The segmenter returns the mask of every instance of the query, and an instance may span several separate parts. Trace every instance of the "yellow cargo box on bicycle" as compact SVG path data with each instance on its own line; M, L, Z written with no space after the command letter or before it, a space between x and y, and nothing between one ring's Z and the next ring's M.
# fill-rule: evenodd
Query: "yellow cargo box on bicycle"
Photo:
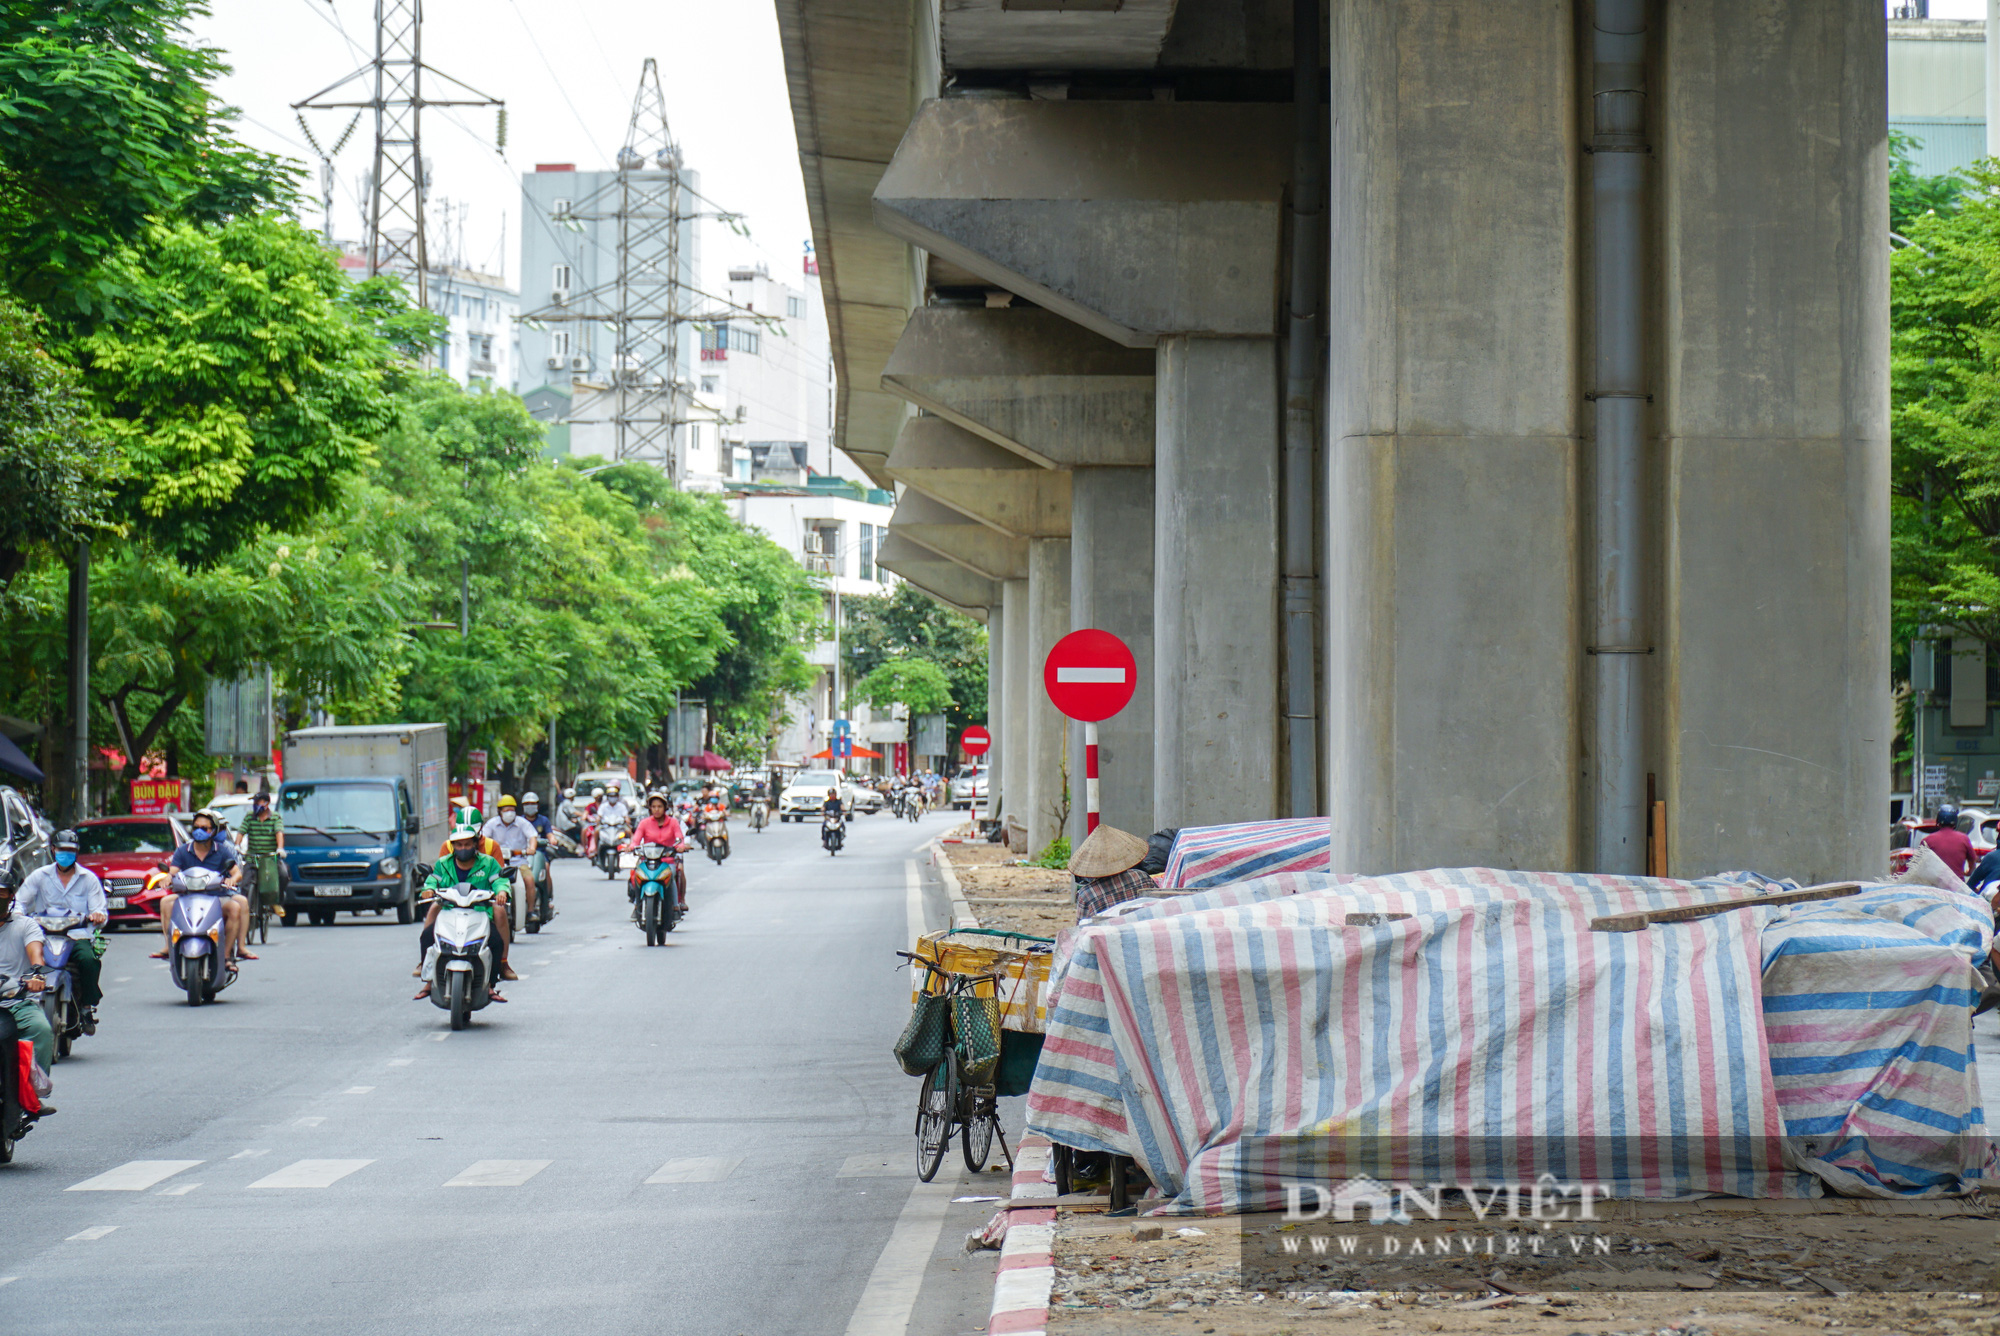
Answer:
M957 929L925 934L918 939L913 956L934 968L914 971L912 1004L925 992L942 993L946 985L940 976L999 976L976 984L975 996L997 997L1000 1003L1000 1029L1040 1034L1046 1030L1047 1010L1046 1002L1053 943L1048 939L987 929Z

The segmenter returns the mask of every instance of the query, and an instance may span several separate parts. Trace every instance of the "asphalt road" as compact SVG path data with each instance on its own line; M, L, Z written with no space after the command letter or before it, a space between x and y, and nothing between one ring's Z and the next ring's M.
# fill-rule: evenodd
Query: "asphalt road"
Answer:
M411 1001L416 931L384 915L279 931L216 1004L191 1010L148 954L157 938L125 933L111 939L101 1030L54 1072L57 1113L27 1137L0 1176L0 1280L23 1331L70 1333L688 1333L692 1336L937 1336L984 1331L994 1254L964 1255L961 1240L993 1207L949 1198L1005 1193L1005 1173L967 1174L955 1150L937 1184L916 1189L912 1129L916 1089L888 1052L908 1013L908 975L893 968L916 915L941 925L946 902L921 847L955 820L935 813L916 826L881 815L856 819L844 854L828 859L809 825L738 830L731 860L691 865L691 914L663 948L645 948L618 883L571 859L557 864L557 919L514 949L522 980L457 1035L440 1009Z

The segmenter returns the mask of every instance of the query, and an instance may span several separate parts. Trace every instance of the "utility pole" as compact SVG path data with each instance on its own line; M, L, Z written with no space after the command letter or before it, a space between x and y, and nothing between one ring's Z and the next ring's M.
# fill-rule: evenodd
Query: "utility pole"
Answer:
M421 52L422 0L375 0L375 58L357 70L298 103L292 108L373 110L375 137L367 214L368 273L371 278L386 272L403 275L412 282L417 306L427 308L426 196L429 183L421 142L422 109L427 106L500 106L501 102L425 64ZM426 72L472 96L428 99L422 88ZM366 100L330 101L327 96L360 80L373 91Z
M89 763L89 583L91 544L87 539L77 543L70 572L68 599L68 680L69 712L72 733L66 759L68 770L66 824L73 825L89 816L88 785Z

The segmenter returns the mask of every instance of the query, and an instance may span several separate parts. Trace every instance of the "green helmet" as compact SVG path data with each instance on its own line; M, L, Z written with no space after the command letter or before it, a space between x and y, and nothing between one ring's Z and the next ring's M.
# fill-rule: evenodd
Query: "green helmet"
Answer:
M456 825L464 826L468 825L476 828L481 826L483 818L479 809L468 804L459 809Z

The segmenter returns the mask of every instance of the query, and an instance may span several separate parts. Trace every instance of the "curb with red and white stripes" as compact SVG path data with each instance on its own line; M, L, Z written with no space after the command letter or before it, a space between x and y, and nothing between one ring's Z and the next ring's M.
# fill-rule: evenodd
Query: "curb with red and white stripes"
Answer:
M1027 1134L1017 1150L1008 1210L1009 1220L999 1260L988 1330L991 1336L1043 1336L1047 1328L1055 1271L1052 1258L1056 1214L1056 1186L1042 1180L1053 1149L1047 1138Z

